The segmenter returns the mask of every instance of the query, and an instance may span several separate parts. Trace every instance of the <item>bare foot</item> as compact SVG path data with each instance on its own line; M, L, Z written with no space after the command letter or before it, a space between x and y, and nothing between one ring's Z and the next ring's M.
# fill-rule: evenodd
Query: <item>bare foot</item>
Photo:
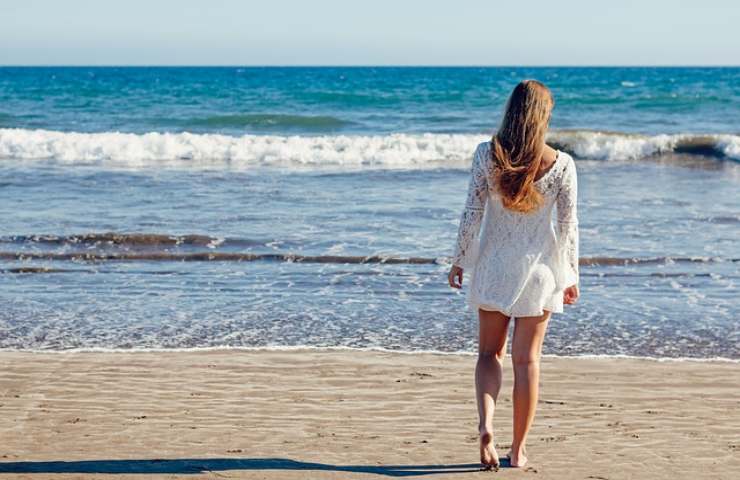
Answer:
M494 446L492 429L482 427L480 430L480 458L481 463L485 469L498 469L500 465L499 458Z
M510 450L506 456L509 460L509 466L516 468L520 468L525 466L528 460L523 450L519 454L515 454L513 450Z

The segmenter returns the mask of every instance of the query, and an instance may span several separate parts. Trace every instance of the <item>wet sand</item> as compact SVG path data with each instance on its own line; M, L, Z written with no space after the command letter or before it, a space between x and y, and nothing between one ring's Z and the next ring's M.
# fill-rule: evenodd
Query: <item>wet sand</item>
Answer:
M410 354L340 350L234 351L229 350L131 353L36 353L0 352L0 478L109 478L124 479L169 478L352 479L401 477L474 478L490 475L553 479L723 479L740 478L740 364L719 362L551 358L543 359L541 399L528 447L530 463L525 469L503 468L496 473L478 471L477 421L472 378L475 356L458 355ZM511 439L511 367L507 364L495 422L497 448L503 456Z

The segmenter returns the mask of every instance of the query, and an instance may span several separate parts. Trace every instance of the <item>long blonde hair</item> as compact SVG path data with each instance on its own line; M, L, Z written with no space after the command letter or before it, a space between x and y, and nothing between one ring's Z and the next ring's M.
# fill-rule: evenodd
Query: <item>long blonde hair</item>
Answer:
M535 178L540 168L544 151L544 142L551 113L554 103L550 90L541 82L534 80L524 80L516 86L509 97L501 125L497 133L493 137L491 150L494 163L499 170L497 187L505 207L511 210L524 213L534 211L542 204L543 196L535 187Z

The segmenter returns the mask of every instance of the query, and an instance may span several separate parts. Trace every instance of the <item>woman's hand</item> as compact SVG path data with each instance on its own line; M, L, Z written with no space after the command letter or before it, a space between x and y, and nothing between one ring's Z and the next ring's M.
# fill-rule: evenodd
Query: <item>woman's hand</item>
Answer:
M453 265L450 270L448 277L448 280L450 287L460 289L462 288L463 276L463 270L460 266Z
M575 304L579 296L579 293L578 284L568 287L564 291L564 298L563 300L564 304Z

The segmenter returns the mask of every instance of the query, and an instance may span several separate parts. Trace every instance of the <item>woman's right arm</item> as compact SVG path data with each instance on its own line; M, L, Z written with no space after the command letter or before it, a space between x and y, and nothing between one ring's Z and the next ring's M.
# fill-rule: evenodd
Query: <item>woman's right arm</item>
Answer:
M578 183L575 163L571 157L565 169L562 183L557 195L557 233L559 252L563 261L563 266L566 270L566 287L577 287L579 280L579 234L577 212Z

